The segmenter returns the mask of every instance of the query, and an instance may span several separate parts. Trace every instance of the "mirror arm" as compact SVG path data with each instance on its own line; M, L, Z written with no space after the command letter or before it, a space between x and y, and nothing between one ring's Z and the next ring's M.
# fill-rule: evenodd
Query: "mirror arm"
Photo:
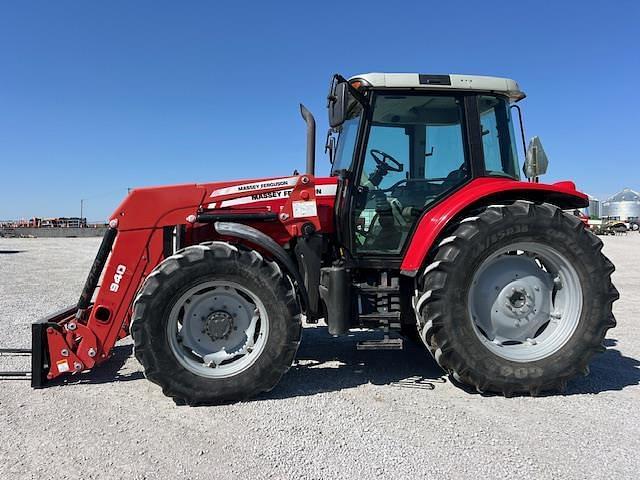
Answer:
M326 154L328 153L330 163L332 166L335 160L334 154L335 156L335 140L332 134L333 129L330 128L327 132L327 136L326 137L324 153Z

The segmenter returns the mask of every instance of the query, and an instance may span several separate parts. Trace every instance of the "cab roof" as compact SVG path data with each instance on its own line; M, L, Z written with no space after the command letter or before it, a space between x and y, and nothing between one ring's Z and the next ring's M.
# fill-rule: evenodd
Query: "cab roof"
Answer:
M516 81L507 78L484 76L453 74L441 75L410 73L367 73L353 76L348 81L363 80L371 87L390 88L404 88L434 90L448 89L457 90L467 90L497 93L508 96L511 101L517 102L527 96L520 89Z

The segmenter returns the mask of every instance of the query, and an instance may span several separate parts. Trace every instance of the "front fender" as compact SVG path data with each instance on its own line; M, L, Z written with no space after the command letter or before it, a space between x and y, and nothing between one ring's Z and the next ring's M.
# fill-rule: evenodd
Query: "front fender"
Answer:
M435 242L452 220L460 216L464 211L474 207L509 200L526 200L552 203L563 209L588 207L588 196L581 192L577 191L574 182L560 182L552 184L521 182L507 179L489 178L480 178L474 180L455 192L422 215L408 245L401 266L401 273L413 277L418 273Z
M301 299L303 312L307 312L309 305L309 297L302 277L297 267L282 246L281 246L270 237L264 233L250 226L238 223L230 222L215 222L214 226L217 233L225 237L234 237L248 242L254 245L258 245L272 255L279 265L283 267L293 280Z

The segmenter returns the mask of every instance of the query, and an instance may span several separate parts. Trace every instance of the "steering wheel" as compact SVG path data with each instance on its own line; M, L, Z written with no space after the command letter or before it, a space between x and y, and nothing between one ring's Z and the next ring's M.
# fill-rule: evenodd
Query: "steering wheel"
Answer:
M375 188L378 188L384 177L390 172L399 172L403 171L403 165L390 155L380 150L372 149L370 152L376 164L375 170L369 175L368 180Z
M375 149L371 149L370 153L378 167L385 169L386 171L401 172L403 171L403 165L392 156L385 152Z

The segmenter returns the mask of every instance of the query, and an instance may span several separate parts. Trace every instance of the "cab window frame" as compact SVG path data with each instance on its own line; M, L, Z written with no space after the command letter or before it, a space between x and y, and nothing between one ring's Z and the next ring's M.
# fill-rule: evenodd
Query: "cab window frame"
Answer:
M343 240L351 254L363 267L370 266L374 267L382 261L396 260L399 265L411 242L416 229L425 214L450 196L454 192L463 188L470 183L473 179L484 175L484 160L478 108L478 92L470 92L445 89L441 91L418 89L408 89L372 88L367 92L371 107L364 112L360 124L360 130L351 171L349 175L352 190L348 204L348 210L345 220L348 229ZM460 183L445 191L435 200L423 209L418 219L414 222L404 243L398 251L393 253L369 251L359 251L356 244L355 235L356 220L354 215L356 198L365 164L371 130L373 125L373 113L375 109L375 103L379 97L384 95L419 96L433 96L454 97L460 101L461 129L465 169L465 177Z

